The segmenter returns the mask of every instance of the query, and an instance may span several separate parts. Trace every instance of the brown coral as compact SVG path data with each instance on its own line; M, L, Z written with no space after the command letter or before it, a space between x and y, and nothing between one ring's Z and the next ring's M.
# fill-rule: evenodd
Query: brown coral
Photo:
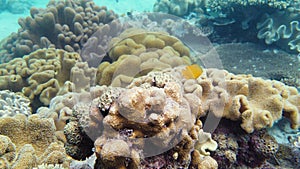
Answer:
M290 118L292 127L297 128L299 124L299 110L297 107L299 102L295 101L298 99L299 95L296 89L292 87L286 86L284 84L277 81L264 80L260 78L256 78L248 75L234 75L222 70L217 70L209 69L196 81L185 81L185 91L189 93L199 92L200 97L203 103L203 108L205 112L212 112L217 117L222 117L233 120L238 120L242 121L241 127L247 132L250 133L255 130L259 130L266 127L271 127L275 121L281 119L283 114Z
M100 7L94 4L94 2L90 0L85 0L75 1L71 0L57 1L51 0L45 9L31 8L30 13L32 15L25 18L19 19L19 24L21 27L17 33L12 33L2 48L5 50L4 56L1 58L1 62L6 62L14 58L23 56L38 49L52 47L66 50L70 52L77 52L79 53L83 45L87 40L98 28L102 24L108 23L117 17L114 12L106 9L106 7Z
M56 129L54 123L52 119L43 119L38 117L38 115L31 115L27 117L23 114L19 114L12 117L4 117L0 118L0 127L1 139L0 143L2 144L1 148L6 152L0 152L0 158L5 160L8 168L30 168L37 167L37 165L42 163L49 164L61 164L65 167L68 166L70 161L68 159L62 144L58 142L55 133Z
M97 76L98 84L102 84L115 86L124 87L130 84L134 77L142 76L153 70L160 70L177 66L190 64L189 53L189 49L178 39L165 33L150 32L145 30L137 29L127 29L119 36L111 40L110 46L109 57L115 62L111 63L105 62L101 63L98 68L98 72Z
M63 50L55 49L40 49L28 55L23 58L18 58L13 60L8 63L4 63L0 65L0 70L1 74L0 79L9 80L5 83L1 83L0 87L2 90L5 89L21 92L31 100L38 99L40 103L33 104L34 108L40 104L48 105L51 99L56 96L57 93L61 93L71 90L66 87L63 87L65 82L70 80L71 69L75 64L76 62L81 61L79 54L75 53L70 53Z

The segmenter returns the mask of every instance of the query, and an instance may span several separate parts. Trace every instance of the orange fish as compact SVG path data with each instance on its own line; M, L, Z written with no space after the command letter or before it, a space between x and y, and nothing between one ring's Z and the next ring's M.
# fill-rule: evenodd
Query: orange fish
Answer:
M182 74L184 78L189 79L196 79L203 73L203 69L198 65L196 64L192 64L194 65L190 65L186 66L186 68L182 70Z

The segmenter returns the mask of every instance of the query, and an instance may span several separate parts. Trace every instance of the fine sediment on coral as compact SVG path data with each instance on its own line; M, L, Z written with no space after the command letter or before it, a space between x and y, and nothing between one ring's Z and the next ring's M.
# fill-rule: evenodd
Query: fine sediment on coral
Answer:
M12 168L16 169L25 168L33 168L39 165L44 164L60 164L64 166L64 167L68 167L70 160L67 156L63 147L63 143L59 142L56 136L56 129L54 123L52 119L40 118L36 115L31 115L27 117L22 114L18 114L12 117L0 117L0 142L1 146L0 150L0 157L1 161L5 161L6 168Z
M281 119L283 115L290 119L291 125L296 130L299 126L299 113L298 106L299 95L296 89L277 81L265 80L247 75L234 75L224 70L210 69L205 69L202 75L197 79L184 79L182 73L183 67L165 69L160 72L151 72L147 75L134 79L131 84L121 90L115 87L99 88L100 94L89 104L75 106L73 117L64 129L67 137L68 149L79 153L71 154L74 158L81 159L86 158L80 153L86 149L81 146L82 142L89 140L94 142L95 150L97 158L95 167L101 168L122 167L136 168L157 165L151 162L156 161L162 161L159 166L185 167L198 166L203 159L209 160L210 151L215 151L218 146L208 133L202 131L203 125L201 121L197 119L211 115L237 122L236 126L245 135L258 132L265 128L272 127L275 122ZM274 147L271 153L261 147L259 153L270 158L274 156L278 149L274 140L266 136L259 136L248 141L258 146L262 146L261 139L268 139ZM238 152L236 146L232 150L223 152L230 163L235 163ZM164 154L151 156L152 151L148 150L150 144L152 150L161 150Z

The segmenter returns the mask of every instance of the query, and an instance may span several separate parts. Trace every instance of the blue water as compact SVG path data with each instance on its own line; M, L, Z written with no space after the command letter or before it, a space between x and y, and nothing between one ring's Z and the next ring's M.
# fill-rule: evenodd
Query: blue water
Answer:
M156 0L117 0L119 1L111 0L96 0L94 1L97 5L102 6L107 6L107 8L112 10L117 13L121 15L130 12L134 11L143 12L148 11L146 12L152 11L153 5L155 1ZM0 7L0 23L4 23L5 24L0 24L0 40L3 39L8 36L13 32L17 32L20 26L18 24L18 18L23 17L29 16L30 15L29 11L30 9L29 8L20 13L12 13L7 9L2 9L2 11ZM28 0L28 2L32 4L32 6L40 8L45 8L49 1L47 0Z

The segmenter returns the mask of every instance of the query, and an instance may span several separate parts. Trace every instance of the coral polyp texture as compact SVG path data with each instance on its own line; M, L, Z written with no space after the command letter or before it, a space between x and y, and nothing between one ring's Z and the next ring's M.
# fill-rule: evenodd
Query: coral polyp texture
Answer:
M0 90L10 90L16 92L22 92L26 96L32 101L36 99L40 101L31 105L35 107L42 105L49 105L51 99L56 96L56 94L60 92L64 93L70 90L67 82L65 85L65 82L70 80L71 68L74 67L75 63L81 61L81 57L76 52L70 53L63 50L55 49L41 49L27 55L22 58L17 58L7 63L0 64Z
M38 49L52 47L59 49L64 49L70 52L80 52L82 46L87 40L98 28L98 26L103 24L108 23L118 16L112 11L107 10L106 8L95 5L93 1L89 0L72 1L72 0L59 1L51 0L45 9L31 8L30 13L32 15L18 20L19 24L21 27L17 33L13 33L7 38L5 43L0 47L5 51L1 58L1 62L6 62L14 58L21 57Z
M211 135L201 130L202 126L201 121L196 119L201 115L202 111L197 111L201 108L196 98L188 99L184 95L180 80L170 74L161 72L153 72L148 75L135 79L133 83L127 88L120 89L115 87L108 87L102 91L101 97L93 99L90 105L83 105L83 108L76 106L74 108L74 119L65 126L65 134L67 134L68 150L70 144L79 148L78 153L83 148L79 142L92 138L95 148L97 160L94 168L145 168L153 166L160 167L169 167L173 168L180 167L186 168L190 166L196 166L202 161L208 160L215 161L212 159L201 158L208 154L207 150L214 151L217 147L217 143L211 139ZM151 157L162 153L164 154L153 158L163 161L158 165ZM82 158L83 153L71 154L75 158ZM76 138L72 137L76 133L81 133L81 138ZM77 112L82 112L81 118ZM217 167L216 161L213 168ZM192 151L196 155L190 155ZM207 166L213 163L207 162ZM192 157L194 162L192 163ZM86 115L82 114L89 113Z
M0 146L1 144L0 154L1 164L5 164L4 168L10 168L14 169L25 168L33 168L39 165L44 164L60 164L67 168L70 160L67 156L62 142L59 142L55 134L56 130L53 119L43 119L38 117L38 115L31 115L27 117L22 114L18 114L12 117L0 117Z
M281 119L283 115L290 119L291 125L296 130L299 126L299 95L296 88L287 86L277 81L265 80L247 75L234 75L224 70L210 69L205 69L198 79L185 79L182 72L186 66L181 66L160 71L153 71L144 76L134 78L132 82L124 88L114 87L104 87L98 88L97 96L92 98L89 104L78 104L73 107L73 114L69 123L65 127L64 131L67 138L66 150L72 157L78 159L83 159L93 152L85 152L88 144L91 151L93 142L97 160L94 168L134 168L169 167L174 168L179 167L188 168L206 164L213 168L217 168L218 163L229 167L241 164L252 167L244 159L238 160L238 156L250 147L242 147L244 151L239 151L239 141L235 137L239 138L258 150L248 156L256 160L255 153L259 154L266 159L274 159L278 149L277 141L267 135L258 133L265 128L272 127L275 122ZM205 123L216 123L216 121L199 121L204 117L211 115L216 117L234 121L232 127L228 128L228 132L212 137L210 133L204 132ZM232 138L227 138L227 134L233 132ZM218 150L218 143L221 144L222 138L224 141ZM214 152L211 157L215 157L217 161L209 156ZM247 137L253 133L252 138ZM232 145L226 145L228 141ZM224 159L223 163L219 159Z

